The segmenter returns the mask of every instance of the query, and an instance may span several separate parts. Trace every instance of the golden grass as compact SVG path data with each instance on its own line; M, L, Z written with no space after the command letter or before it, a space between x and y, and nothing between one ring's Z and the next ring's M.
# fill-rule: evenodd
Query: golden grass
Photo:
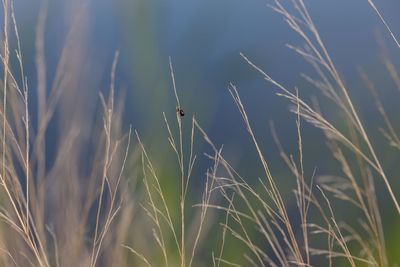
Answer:
M256 184L252 184L226 160L223 147L215 144L195 117L185 119L178 111L174 120L163 114L171 150L176 160L179 185L178 202L170 201L159 166L153 162L139 133L135 131L137 146L132 149L131 128L124 135L121 116L123 103L115 94L115 77L119 55L117 51L111 67L109 95L99 97L103 112L100 117L94 110L78 107L68 115L63 113L77 98L81 81L77 78L82 60L76 41L85 36L85 27L75 27L85 23L85 8L77 14L60 57L57 70L51 86L47 88L44 32L48 7L42 6L36 31L37 105L37 122L31 121L29 91L29 83L24 72L23 57L12 0L3 0L4 12L1 49L3 101L1 105L2 129L2 169L0 177L1 198L0 203L0 266L133 266L182 266L315 266L321 262L320 255L326 256L326 266L337 266L337 258L344 259L349 266L392 266L388 258L383 224L375 187L378 178L383 182L396 216L400 215L398 193L393 187L376 148L321 37L303 0L290 0L294 13L288 11L288 5L278 0L271 6L304 41L305 47L287 46L302 57L314 68L317 78L305 75L304 79L317 89L340 110L346 123L346 128L336 126L320 110L318 100L310 103L301 98L299 88L290 89L274 79L243 54L242 58L268 82L278 89L277 95L286 98L292 106L291 110L296 116L297 150L293 155L285 152L276 129L271 125L272 134L282 159L296 183L294 189L295 203L291 203L285 198L259 141L236 85L229 83L229 91L237 107L263 170ZM342 176L317 175L316 171L305 170L304 145L302 131L302 122L307 122L322 130L334 159L339 165ZM201 199L189 196L196 159L195 143L198 138L208 144L213 152L204 155L213 162L206 173ZM385 110L374 84L361 69L361 77L374 98L374 102L385 123L381 133L389 145L398 150L400 143L396 129ZM360 212L357 224L340 219L333 198L342 201ZM54 160L47 153L48 127L54 119L61 123ZM229 242L240 242L243 262L233 262L226 248ZM217 227L222 242L210 246L205 239L211 227ZM369 0L369 4L378 16L399 48L398 40L373 1ZM178 109L186 107L180 101L172 63L170 58L172 87ZM400 88L399 76L390 60L386 57L384 64L396 85ZM11 52L9 37L12 31L17 40L15 57ZM13 59L17 61L19 69L13 72L10 67ZM315 236L322 238L326 245L314 241ZM189 136L184 135L186 127L191 130ZM136 176L142 178L137 188ZM89 160L81 160L90 153ZM209 259L200 259L206 253Z

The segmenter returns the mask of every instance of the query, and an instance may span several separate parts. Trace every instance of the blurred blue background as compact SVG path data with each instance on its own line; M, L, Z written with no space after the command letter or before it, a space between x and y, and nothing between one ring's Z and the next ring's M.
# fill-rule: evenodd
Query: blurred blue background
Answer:
M286 44L302 45L301 41L288 27L281 17L268 7L273 1L251 0L114 0L78 1L49 0L45 49L48 66L49 85L71 23L79 16L86 18L72 27L84 27L85 41L80 40L87 71L96 82L86 89L95 100L99 90L107 90L111 63L116 50L120 50L120 60L117 72L117 86L119 93L125 95L125 122L139 131L155 162L167 172L176 164L173 157L166 157L164 151L168 149L167 135L162 112L172 121L175 117L175 103L168 61L171 56L174 68L178 91L185 114L183 121L185 127L190 128L190 119L194 115L216 144L223 145L228 159L250 179L255 179L262 173L251 143L238 111L227 89L229 82L236 84L256 133L269 161L273 163L272 169L283 185L289 183L289 174L280 159L269 130L269 121L273 120L285 147L290 153L295 153L297 144L294 115L289 113L287 101L276 96L276 88L265 82L261 76L240 58L241 51L275 79L290 88L298 85L300 95L307 99L320 94L300 77L301 72L313 75L311 68L297 55L287 48ZM378 89L389 115L393 115L394 122L399 122L396 89L382 63L382 53L386 50L395 65L400 57L400 52L376 15L365 0L308 0L307 4L322 37L337 67L349 88L357 106L373 135L379 134L376 128L383 125L360 79L357 67L363 67L371 79L380 85ZM23 47L24 59L30 85L34 89L36 82L34 41L38 14L43 2L36 0L20 0L15 2L16 15ZM329 156L320 132L309 126L303 126L307 170L309 176L316 165L322 173L328 173L337 167ZM400 33L400 2L396 0L377 1L375 1L395 33ZM389 147L384 147L381 152L387 163L385 167L394 172L398 159ZM210 163L200 158L193 180L198 182L204 179L205 167ZM200 141L197 147L201 153L208 148ZM399 182L395 181L394 187L399 189Z
M175 104L168 64L168 56L172 58L179 92L184 110L188 117L195 115L219 145L223 143L239 158L246 151L248 142L242 138L246 133L227 88L230 81L236 84L256 129L261 136L269 136L268 121L274 120L283 138L291 140L290 126L293 116L287 113L287 102L274 96L275 90L239 57L239 53L243 52L274 78L291 88L300 84L300 94L306 96L317 93L303 82L300 73L313 74L301 58L287 48L285 44L302 44L278 14L268 7L273 1L209 0L178 0L158 1L152 0L74 1L48 0L48 17L46 25L46 57L49 67L49 78L54 70L67 33L72 21L83 11L87 19L74 27L86 27L86 42L82 45L83 55L93 69L100 68L101 77L107 77L115 50L121 51L117 86L126 92L126 120L153 142L155 147L166 144L165 140L159 140L160 132L164 127L162 112L166 112L167 116L174 116ZM373 78L386 80L387 72L382 68L378 38L382 39L394 59L400 55L376 15L365 0L342 1L307 1L308 7L333 59L349 87L354 89L354 94L361 90L357 68L362 65ZM16 14L23 46L24 57L32 87L35 87L34 43L38 12L43 1L16 1ZM386 0L377 3L395 33L400 31L398 12L400 3L394 0ZM107 88L107 78L102 79L101 88ZM394 85L386 82L385 88ZM267 145L269 138L263 138Z

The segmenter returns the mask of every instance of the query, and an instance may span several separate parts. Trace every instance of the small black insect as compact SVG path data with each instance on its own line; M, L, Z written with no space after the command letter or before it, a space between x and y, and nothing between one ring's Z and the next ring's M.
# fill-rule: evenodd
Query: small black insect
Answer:
M182 117L185 115L185 114L182 108L181 107L177 107L176 111L179 116Z

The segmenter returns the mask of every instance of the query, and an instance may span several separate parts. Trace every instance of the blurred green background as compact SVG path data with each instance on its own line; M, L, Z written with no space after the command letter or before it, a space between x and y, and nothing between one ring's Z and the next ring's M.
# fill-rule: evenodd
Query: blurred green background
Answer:
M120 61L117 71L117 82L118 94L125 95L124 122L138 130L151 155L164 177L172 177L177 165L167 141L167 133L162 112L172 121L175 117L175 103L168 61L171 56L178 90L185 113L183 124L188 133L191 117L195 116L216 144L224 146L225 155L246 178L255 180L263 173L240 116L227 89L229 82L236 83L252 124L281 187L290 189L294 186L287 169L280 159L269 129L269 121L273 120L286 150L295 154L297 144L294 117L288 110L288 102L275 95L276 90L240 58L239 53L243 52L274 78L290 88L298 85L300 95L306 98L320 93L309 87L301 77L300 73L310 73L311 69L300 57L285 47L286 43L301 45L300 41L278 14L268 7L269 0L104 0L91 1L71 0L49 0L46 28L46 59L48 63L48 77L52 77L63 44L71 24L82 12L86 19L75 27L85 27L85 40L82 44L82 55L87 63L87 73L94 73L90 78L96 80L86 93L97 99L97 90L107 90L110 67L115 51L120 50ZM361 81L356 67L363 66L372 81L379 85L379 93L387 111L395 123L399 123L398 93L382 63L383 50L389 54L395 64L399 62L400 54L379 20L365 0L307 1L308 7L334 61L347 84L369 130L379 140L378 128L382 123ZM36 79L35 64L35 32L39 10L44 2L37 0L15 0L15 8L23 49L25 66L33 93ZM338 173L337 166L329 155L321 133L310 126L304 125L303 132L305 150L306 172L310 176L315 166L320 174ZM400 244L400 223L384 191L378 189L386 225L394 225L388 240L393 258L398 250L396 244ZM377 1L382 12L394 31L400 33L400 2L396 0ZM203 185L204 175L209 162L201 153L209 148L199 137L196 147L200 154L192 180L194 185ZM388 145L378 143L385 167L395 178L398 171L398 157ZM393 179L394 192L399 192L400 184L399 179ZM169 184L170 195L177 194L178 187ZM346 208L342 208L342 216L346 216ZM379 180L377 188L383 188ZM339 116L333 119L340 123ZM389 212L384 212L387 205Z

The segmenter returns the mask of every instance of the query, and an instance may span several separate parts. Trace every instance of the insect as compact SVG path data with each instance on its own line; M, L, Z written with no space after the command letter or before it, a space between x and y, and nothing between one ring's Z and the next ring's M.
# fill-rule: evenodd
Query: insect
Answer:
M182 108L178 106L176 109L177 114L181 117L183 117L185 114Z

